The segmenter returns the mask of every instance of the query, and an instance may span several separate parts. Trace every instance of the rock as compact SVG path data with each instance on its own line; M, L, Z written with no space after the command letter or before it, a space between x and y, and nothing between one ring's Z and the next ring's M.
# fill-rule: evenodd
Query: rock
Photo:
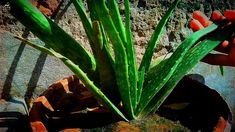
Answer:
M28 115L28 109L26 105L24 100L20 98L16 98L14 97L8 101L4 100L5 99L0 99L0 103L1 107L0 109L0 113L3 112L18 112L23 115Z
M49 16L55 17L56 14L59 9L60 5L62 5L63 1L61 0L54 0L40 1L32 0L31 2L42 12L46 15Z

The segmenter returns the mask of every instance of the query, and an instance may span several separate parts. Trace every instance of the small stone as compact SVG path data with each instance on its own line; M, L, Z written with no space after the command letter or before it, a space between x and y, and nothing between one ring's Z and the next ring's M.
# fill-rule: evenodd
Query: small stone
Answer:
M145 33L143 31L139 31L138 34L139 37L145 37Z

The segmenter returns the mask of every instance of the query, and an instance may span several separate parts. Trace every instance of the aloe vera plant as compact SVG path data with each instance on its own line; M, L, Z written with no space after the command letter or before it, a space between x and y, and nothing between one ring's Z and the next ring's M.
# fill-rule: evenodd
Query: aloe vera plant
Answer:
M38 11L28 0L9 0L12 8L11 12L19 21L47 45L46 47L31 43L27 40L17 37L20 40L40 51L47 53L58 58L78 76L85 85L100 101L105 106L112 112L125 121L141 118L156 111L162 103L185 74L191 69L206 55L212 50L221 42L235 32L235 25L229 25L225 29L215 23L210 26L193 34L184 40L172 55L167 59L154 66L151 61L155 48L166 24L180 0L175 0L169 8L158 24L149 42L143 58L139 67L137 65L131 29L130 12L130 4L128 0L124 0L125 8L125 25L122 21L120 13L118 9L118 5L115 0L87 0L89 15L87 13L82 0L72 0L75 7L81 20L90 43L93 53L90 53L51 20ZM124 109L120 108L120 102ZM111 54L113 49L114 55Z

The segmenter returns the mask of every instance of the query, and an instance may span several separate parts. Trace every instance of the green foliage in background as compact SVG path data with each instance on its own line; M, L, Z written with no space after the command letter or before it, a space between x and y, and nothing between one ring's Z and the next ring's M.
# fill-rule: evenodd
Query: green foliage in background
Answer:
M105 106L112 112L125 121L141 118L155 112L171 92L176 85L188 71L192 69L198 62L221 42L231 35L235 31L234 24L222 29L219 25L214 24L193 34L182 42L173 54L167 59L158 63L152 63L152 56L167 22L172 15L180 0L175 0L171 5L156 27L152 35L140 65L139 68L137 65L133 38L131 30L130 11L130 4L128 0L124 0L125 10L125 23L123 23L116 0L87 0L89 13L87 13L82 0L72 0L75 7L81 20L90 43L92 50L92 54L85 49L76 41L49 18L45 16L27 0L9 0L12 9L11 13L26 27L40 39L45 42L48 48L34 44L28 41L18 37L22 41L31 46L43 52L45 52L60 59L64 64L70 68L85 85L97 98ZM122 104L123 108L120 108L120 103Z

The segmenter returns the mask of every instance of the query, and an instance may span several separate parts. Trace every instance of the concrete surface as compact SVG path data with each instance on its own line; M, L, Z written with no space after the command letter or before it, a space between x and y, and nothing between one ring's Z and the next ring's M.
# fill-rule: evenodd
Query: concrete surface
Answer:
M72 72L59 60L55 58L42 53L28 46L26 46L19 41L15 39L12 35L7 32L2 31L0 34L0 97L5 98L13 97L26 98L35 98L45 90L48 86L54 82L67 76L72 75ZM33 40L37 43L42 43L36 39Z

